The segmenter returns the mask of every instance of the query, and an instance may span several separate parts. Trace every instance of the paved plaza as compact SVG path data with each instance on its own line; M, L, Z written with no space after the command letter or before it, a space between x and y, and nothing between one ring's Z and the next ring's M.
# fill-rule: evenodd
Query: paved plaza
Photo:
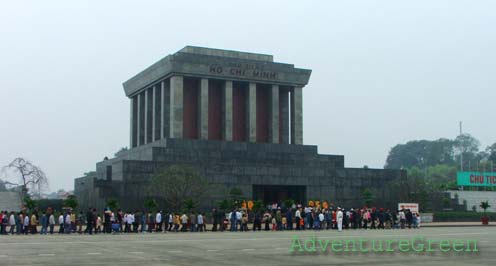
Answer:
M103 235L88 236L84 235L22 236L0 236L0 265L135 265L258 265L382 265L493 265L496 260L496 227L466 227L462 228L446 227L437 228L424 228L420 230L351 230L340 232L333 231L265 232L211 233L174 233ZM294 254L289 251L294 236L304 239L314 236L321 240L352 239L411 239L415 236L422 236L428 239L472 239L477 240L478 253L435 252L431 253L407 253L377 254L352 252L338 253Z

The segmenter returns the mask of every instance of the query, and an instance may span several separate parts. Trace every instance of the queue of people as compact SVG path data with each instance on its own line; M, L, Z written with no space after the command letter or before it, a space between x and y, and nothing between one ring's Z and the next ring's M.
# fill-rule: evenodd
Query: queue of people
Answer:
M264 211L251 211L245 208L237 208L227 212L214 209L208 216L203 212L195 212L183 213L158 211L154 212L141 211L125 212L121 210L113 211L107 208L101 213L92 207L85 212L74 213L71 209L57 214L49 208L46 212L33 212L29 214L24 211L18 213L5 211L0 213L0 234L22 235L27 234L81 234L118 233L203 232L207 231L207 221L211 222L210 231L218 231L245 232L250 230L255 231L312 230L333 230L341 231L345 229L393 229L420 228L420 214L406 209L392 211L382 208L322 208L307 206L295 205L289 208L282 208L276 205L270 206Z

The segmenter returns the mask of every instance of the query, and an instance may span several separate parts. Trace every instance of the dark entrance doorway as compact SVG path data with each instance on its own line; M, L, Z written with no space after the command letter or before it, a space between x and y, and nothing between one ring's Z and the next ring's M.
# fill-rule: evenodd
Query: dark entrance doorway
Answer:
M304 203L306 199L306 186L295 186L297 185L289 186L265 185L253 185L253 199L263 201L264 205L275 203L281 203L287 199L291 199L295 201L295 203Z

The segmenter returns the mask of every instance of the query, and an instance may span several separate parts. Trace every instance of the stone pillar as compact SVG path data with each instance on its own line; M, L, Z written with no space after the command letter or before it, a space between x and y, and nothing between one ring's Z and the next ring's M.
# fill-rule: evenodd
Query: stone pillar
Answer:
M289 130L289 124L290 120L289 115L289 91L286 89L280 89L279 98L280 110L281 130L280 134L281 138L280 143L287 144L289 144L290 131Z
M183 138L183 76L172 76L170 79L170 138Z
M272 85L271 90L270 97L269 114L270 112L269 127L269 139L270 143L279 143L279 86L277 85Z
M152 124L152 138L151 142L154 142L156 137L155 134L156 125L155 121L156 111L155 113L156 105L156 86L155 84L152 88Z
M302 111L303 113L302 106L302 87L294 87L291 93L291 143L294 144L299 144L299 145L303 144L303 116Z
M161 102L160 116L161 124L160 135L160 139L166 138L165 137L164 127L165 117L164 99L165 97L165 81L160 82L161 96L160 102Z
M148 142L148 133L149 135L148 128L148 115L149 117L148 110L148 106L150 102L150 100L148 94L148 89L145 89L144 92L144 98L145 96L144 103L144 144L147 144Z
M247 132L247 138L249 142L256 142L256 83L249 83L248 100L247 109L247 113L248 117L247 122L248 129Z
M200 115L199 120L199 138L202 139L207 140L208 138L208 115L209 111L208 108L209 108L208 104L209 98L208 99L209 93L209 83L208 79L204 78L202 78L200 83L199 104Z
M138 146L142 145L141 140L141 134L142 136L141 129L141 123L143 123L143 121L141 121L141 93L136 96L137 98L137 119L137 135L136 146Z
M223 139L226 141L232 141L232 130L233 122L232 124L233 114L233 82L231 81L225 81L224 91L224 95L223 100L224 100L223 107L224 114L223 127Z
M130 149L133 147L134 133L134 127L133 129L134 123L134 97L131 97L130 100L130 142L129 147Z

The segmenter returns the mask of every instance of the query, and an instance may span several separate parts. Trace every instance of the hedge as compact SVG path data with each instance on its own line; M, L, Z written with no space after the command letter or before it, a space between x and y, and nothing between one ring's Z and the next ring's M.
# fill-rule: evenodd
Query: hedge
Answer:
M434 212L434 222L447 222L451 221L455 222L476 221L480 221L482 216L485 215L481 212L465 212L454 211L450 212ZM489 220L492 221L496 221L496 213L492 212L487 212L486 215L489 216Z

